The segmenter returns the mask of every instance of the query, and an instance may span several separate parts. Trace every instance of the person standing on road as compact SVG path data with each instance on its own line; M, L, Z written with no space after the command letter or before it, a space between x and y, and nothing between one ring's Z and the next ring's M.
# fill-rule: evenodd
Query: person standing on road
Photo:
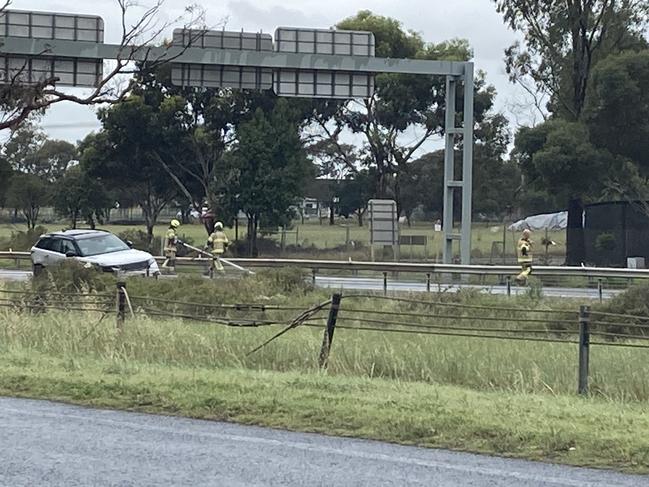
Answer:
M223 224L220 222L216 222L214 226L214 231L208 238L206 248L209 249L213 257L212 264L210 270L212 275L215 271L224 272L224 268L220 260L220 258L229 244L229 240L223 229Z
M524 285L527 283L528 276L531 274L533 261L532 252L533 241L530 239L531 235L531 230L525 229L522 234L517 246L518 263L521 265L521 273L516 278L517 283Z
M164 250L166 259L162 265L162 267L171 271L172 273L175 272L175 266L177 251L177 247L180 242L177 235L177 230L180 226L180 222L174 218L170 223L170 224L165 236L165 243Z

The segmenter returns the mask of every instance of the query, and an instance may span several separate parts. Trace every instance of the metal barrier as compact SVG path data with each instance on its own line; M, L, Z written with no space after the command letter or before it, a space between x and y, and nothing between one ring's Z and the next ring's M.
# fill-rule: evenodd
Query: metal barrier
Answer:
M246 258L229 258L228 262L244 268L250 267L259 268L280 268L291 267L318 271L325 270L350 271L354 272L365 271L380 273L405 273L426 275L442 274L459 275L494 276L510 276L518 274L520 270L519 266L490 265L464 265L425 263L405 263L383 262L319 260L290 259ZM649 269L604 268L596 267L540 266L535 265L533 275L540 277L577 277L594 279L603 278L636 279L649 279ZM30 260L30 252L0 251L0 260ZM209 263L209 259L200 257L195 258L185 257L178 257L176 262L181 265L198 265L203 266ZM165 257L155 257L161 263Z

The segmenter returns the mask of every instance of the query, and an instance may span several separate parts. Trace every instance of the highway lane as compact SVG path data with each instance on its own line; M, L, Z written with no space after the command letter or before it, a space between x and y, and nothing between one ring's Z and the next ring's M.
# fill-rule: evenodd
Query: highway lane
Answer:
M316 277L316 284L321 287L337 289L376 291L383 291L383 279L348 277ZM464 289L471 289L490 294L507 295L507 287L503 285L442 284L438 287L435 282L431 287L432 292L441 292L452 293ZM542 291L544 296L553 297L568 298L599 299L598 289L557 287L544 287ZM388 279L388 291L401 292L427 292L427 286L425 282L393 280ZM511 285L511 295L521 295L528 292L530 288ZM602 295L603 299L609 299L620 293L620 290L603 290Z
M0 459L0 485L16 487L41 485L54 486L217 486L232 487L255 486L425 486L448 487L471 486L504 487L579 487L592 486L649 487L649 478L609 472L430 449L398 446L385 443L305 434L216 422L84 408L42 401L0 398Z
M349 277L339 277L317 276L316 285L323 288L365 291L383 291L383 280L379 278ZM543 287L544 296L552 297L582 299L599 299L598 289L558 287ZM500 295L507 295L507 287L502 285L443 284L438 288L437 284L432 284L431 291L456 292L461 289L475 289L481 292ZM398 292L426 292L426 283L422 282L403 280L396 280L390 279L388 283L388 290ZM27 281L31 276L31 271L9 270L0 270L0 281ZM603 289L602 299L609 299L620 293L620 290ZM526 293L529 289L524 287L512 286L511 290L512 296Z

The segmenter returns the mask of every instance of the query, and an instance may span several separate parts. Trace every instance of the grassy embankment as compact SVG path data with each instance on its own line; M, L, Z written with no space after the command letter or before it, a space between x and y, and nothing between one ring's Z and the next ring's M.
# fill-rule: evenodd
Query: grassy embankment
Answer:
M401 443L450 448L582 465L611 467L634 472L649 472L649 414L645 405L649 397L649 367L644 350L596 347L592 350L592 397L576 397L577 346L572 344L544 344L449 337L391 334L340 329L336 333L327 374L316 369L322 329L297 328L250 357L246 354L280 328L236 329L181 320L140 317L128 320L124 332L117 333L112 316L99 322L99 313L49 313L35 316L0 310L0 394L54 399L89 405L226 420L300 430L379 439ZM326 292L300 289L294 281L266 276L218 287L192 279L178 284L129 282L132 296L146 294L159 285L156 294L170 300L188 295L187 286L195 287L195 302L263 301L306 308L327 298ZM514 300L471 296L455 298L494 306L541 307L574 310L578 303L548 301ZM374 303L374 310L395 311L395 303ZM488 326L476 319L475 326Z

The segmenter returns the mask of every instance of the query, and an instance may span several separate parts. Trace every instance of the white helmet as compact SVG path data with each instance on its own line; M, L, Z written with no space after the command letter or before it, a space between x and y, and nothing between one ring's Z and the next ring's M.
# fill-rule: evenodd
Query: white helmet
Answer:
M223 229L223 223L221 222L216 222L215 224L215 228L221 230Z

